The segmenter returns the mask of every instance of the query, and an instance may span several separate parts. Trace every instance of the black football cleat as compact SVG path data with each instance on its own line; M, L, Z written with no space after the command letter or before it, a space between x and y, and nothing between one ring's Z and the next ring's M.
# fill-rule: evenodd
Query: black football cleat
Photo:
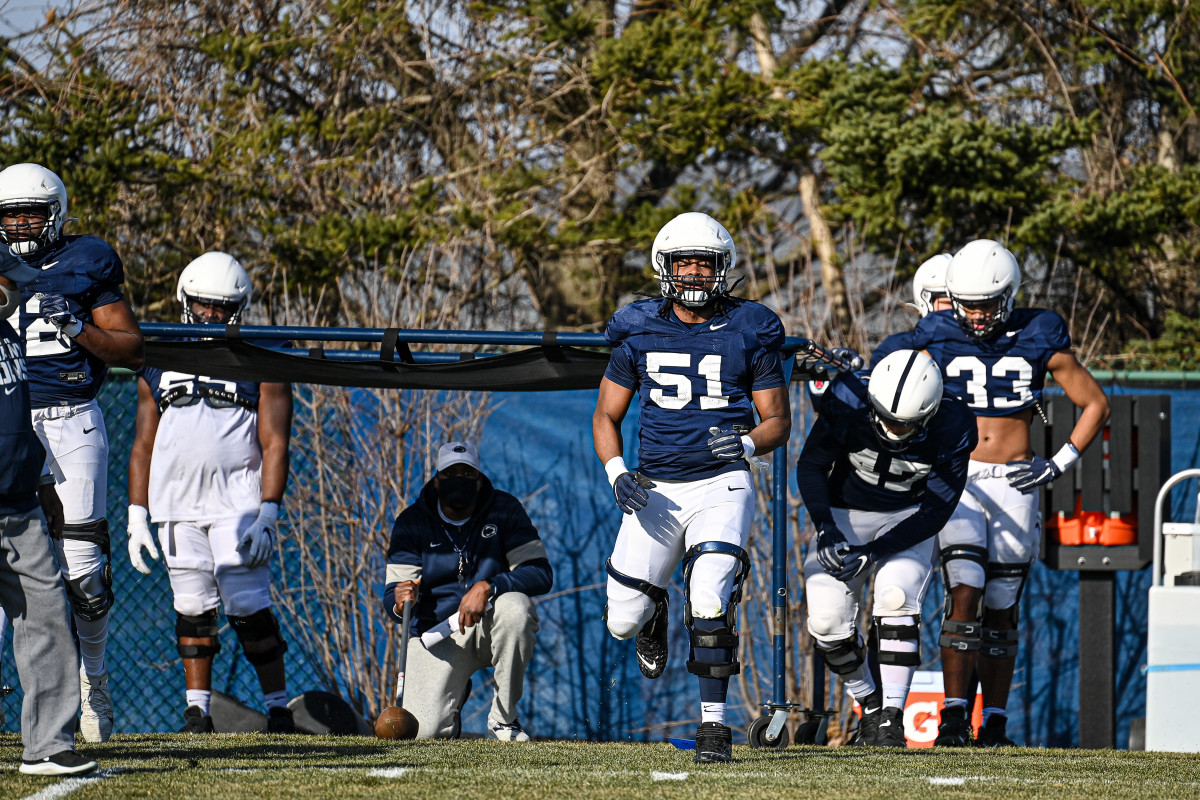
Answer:
M967 717L967 710L965 706L943 707L937 738L934 742L934 747L965 747L970 745L972 741L972 736L970 723Z
M268 708L267 733L278 734L293 734L297 732L292 711L286 707L280 706Z
M892 707L887 707L882 710L873 746L896 748L907 748L907 740L904 729L903 709Z
M849 746L875 746L877 742L879 727L882 717L882 696L880 692L876 691L860 702L862 714L857 731L849 742Z
M696 734L696 752L694 758L695 763L728 763L732 761L732 732L729 727L719 723L708 722L699 724Z
M668 600L665 596L657 605L653 617L636 637L635 644L635 652L640 670L646 678L657 679L662 675L666 667L668 658Z
M1002 714L992 714L988 719L986 724L982 727L975 742L976 746L992 748L1016 746L1015 742L1006 736L1007 716Z
M197 734L209 734L215 732L212 717L205 714L199 706L189 706L185 711L185 724L179 731L180 733Z

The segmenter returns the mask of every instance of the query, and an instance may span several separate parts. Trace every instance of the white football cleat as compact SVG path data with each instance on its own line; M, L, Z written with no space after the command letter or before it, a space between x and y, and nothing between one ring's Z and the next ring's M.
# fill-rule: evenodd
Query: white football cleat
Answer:
M87 742L105 742L111 737L113 726L113 711L108 683L108 674L88 675L81 666L80 673L81 699L80 731Z
M486 734L486 738L509 742L526 742L530 741L529 735L522 727L518 719L514 719L513 723L508 725L501 723L489 724Z

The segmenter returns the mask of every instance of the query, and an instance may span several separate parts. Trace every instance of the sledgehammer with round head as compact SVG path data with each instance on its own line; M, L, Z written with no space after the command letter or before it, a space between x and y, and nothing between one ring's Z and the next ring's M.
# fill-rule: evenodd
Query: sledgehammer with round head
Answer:
M406 600L402 612L402 628L395 701L395 705L385 708L380 714L375 723L375 732L378 737L388 739L415 739L418 732L418 723L415 717L402 707L404 690L407 651L409 643L412 601Z

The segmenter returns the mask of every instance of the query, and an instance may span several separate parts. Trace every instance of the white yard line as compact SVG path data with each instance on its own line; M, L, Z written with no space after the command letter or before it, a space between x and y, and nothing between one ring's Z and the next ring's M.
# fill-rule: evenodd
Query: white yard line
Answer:
M964 785L966 781L966 778L960 777L929 777L927 779L930 784L941 786L957 786Z
M101 770L93 774L77 777L70 777L23 798L20 800L56 800L88 785L110 777L115 773L106 770Z
M680 781L688 779L690 773L686 772L677 773L653 771L651 773L651 779L654 781Z
M398 778L402 777L408 773L408 768L403 768L395 767L393 768L380 768L368 770L366 774L371 777L394 778Z

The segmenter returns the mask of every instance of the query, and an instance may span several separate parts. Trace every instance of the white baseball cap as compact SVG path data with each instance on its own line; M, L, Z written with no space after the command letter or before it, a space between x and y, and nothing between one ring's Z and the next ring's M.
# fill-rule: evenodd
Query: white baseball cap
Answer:
M481 472L479 456L476 446L463 442L450 442L439 448L436 463L436 471L441 472L456 464L466 464Z

